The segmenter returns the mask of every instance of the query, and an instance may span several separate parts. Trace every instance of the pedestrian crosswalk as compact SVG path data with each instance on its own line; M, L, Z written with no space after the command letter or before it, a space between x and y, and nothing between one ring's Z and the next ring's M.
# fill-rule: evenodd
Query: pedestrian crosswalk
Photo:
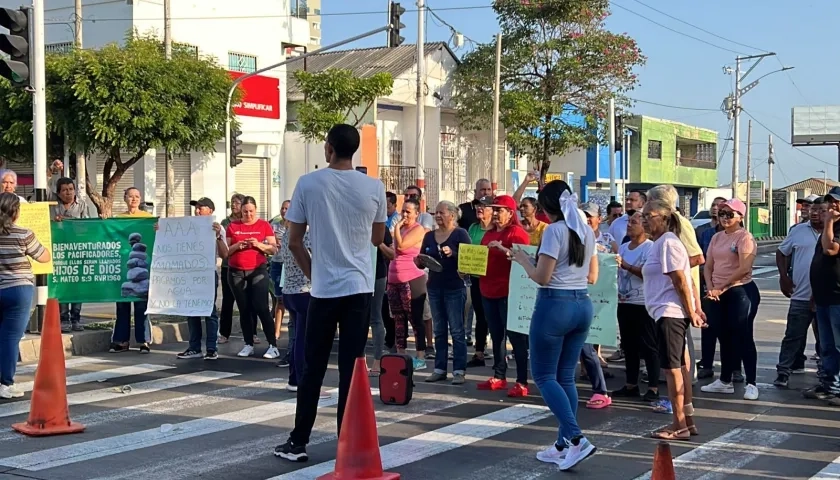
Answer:
M83 434L33 439L4 428L0 433L0 473L43 478L112 480L137 478L182 479L199 477L268 480L312 480L333 470L337 437L335 407L338 402L334 369L329 373L326 386L309 446L310 463L289 464L271 454L274 446L285 441L294 423L296 398L286 390L286 371L256 360L223 359L212 364L200 361L178 362L160 354L144 357L145 363L123 366L110 358L82 357L67 360L68 399L72 419L88 426ZM538 396L510 399L497 392L477 392L469 383L461 388L423 384L424 373L418 375L414 398L408 406L386 406L374 400L383 467L409 478L449 480L483 480L488 478L565 479L556 465L540 463L534 457L537 451L556 440L556 420ZM837 479L839 472L836 409L810 404L791 393L786 397L766 395L759 404L730 404L734 399L695 399L700 427L708 430L691 442L673 445L678 479L768 478ZM652 413L643 404L617 401L611 408L597 411L581 409L578 414L584 433L600 451L577 469L589 478L649 479L655 441L646 438L648 432L668 425L670 417ZM0 403L0 416L6 425L25 419L29 408L28 397ZM31 391L32 366L19 368L19 383Z

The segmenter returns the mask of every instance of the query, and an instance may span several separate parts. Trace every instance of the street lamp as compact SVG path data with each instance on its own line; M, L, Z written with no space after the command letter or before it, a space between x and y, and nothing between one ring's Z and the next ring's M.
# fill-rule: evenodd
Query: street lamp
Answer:
M823 175L823 184L824 188L823 191L823 195L827 195L827 172L824 170L818 170L817 173L822 173Z

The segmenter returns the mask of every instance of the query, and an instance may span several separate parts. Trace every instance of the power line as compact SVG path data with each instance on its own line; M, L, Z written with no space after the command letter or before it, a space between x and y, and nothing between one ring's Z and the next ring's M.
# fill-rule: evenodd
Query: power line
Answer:
M791 147L795 150L809 157L822 163L833 167L835 165L817 157L805 151L800 148L795 146L790 142L783 137L779 135L761 122L752 115L746 110L742 108L741 111L743 112L758 124L770 133L776 137L784 143Z
M676 17L655 8L639 0L632 0L637 3L654 11L674 20L696 29L709 35L736 45L763 52L769 52L769 50L764 49L748 45L722 36Z
M747 55L742 52L737 51L718 45L667 26L663 24L651 19L628 8L614 2L611 2L612 5L644 19L660 27L675 33L705 44L712 47L725 51L739 55Z
M678 106L659 103L642 100L638 99L630 98L629 99L635 102L669 108L683 110L696 111L719 112L719 109L699 108L692 107Z
M809 101L802 91L795 82L789 71L790 70L784 70L786 67L780 59L776 55L776 59L782 68L791 84L792 84L802 98L807 102Z

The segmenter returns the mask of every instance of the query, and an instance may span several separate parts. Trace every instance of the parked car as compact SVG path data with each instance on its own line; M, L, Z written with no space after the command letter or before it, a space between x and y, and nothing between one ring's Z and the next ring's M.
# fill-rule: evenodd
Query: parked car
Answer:
M691 220L691 224L695 229L710 222L711 220L710 212L707 210L702 210L697 213Z

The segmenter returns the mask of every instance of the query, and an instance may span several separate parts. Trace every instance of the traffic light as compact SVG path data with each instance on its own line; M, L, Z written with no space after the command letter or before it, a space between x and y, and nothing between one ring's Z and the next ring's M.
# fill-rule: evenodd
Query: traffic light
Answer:
M392 28L389 30L388 45L389 48L396 47L400 45L404 42L405 38L400 35L400 29L406 26L400 22L401 16L406 11L405 8L401 7L400 3L395 2L391 2L389 10L390 14L389 22Z
M242 163L242 159L238 158L239 156L244 151L240 148L243 142L240 138L242 131L235 127L231 127L230 138L230 167L233 168Z
M0 75L10 80L13 86L23 88L29 87L30 79L30 70L31 46L29 38L30 23L28 9L23 7L19 10L4 8L0 8L0 26L8 29L9 33L0 34L0 50L9 57L0 59Z

